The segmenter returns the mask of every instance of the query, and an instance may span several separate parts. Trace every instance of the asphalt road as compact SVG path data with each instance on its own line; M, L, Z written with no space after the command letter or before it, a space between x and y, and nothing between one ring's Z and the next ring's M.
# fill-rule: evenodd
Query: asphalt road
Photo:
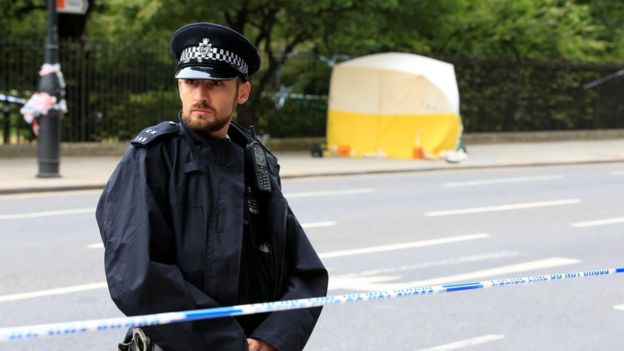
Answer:
M338 294L555 273L561 273L624 266L624 209L624 164L429 172L284 180L283 187L291 205L330 272L330 295ZM624 349L624 334L619 330L624 320L624 275L601 277L459 292L326 307L306 350L609 350ZM103 255L94 215L98 191L0 196L0 327L114 317L121 316L104 288ZM0 350L113 350L124 331L110 331L0 344Z

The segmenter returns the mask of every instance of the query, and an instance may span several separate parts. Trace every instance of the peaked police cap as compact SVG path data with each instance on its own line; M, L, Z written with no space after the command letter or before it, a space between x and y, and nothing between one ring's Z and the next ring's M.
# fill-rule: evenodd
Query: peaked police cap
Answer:
M178 61L178 70L174 78L181 79L194 79L227 80L239 77L246 80L260 68L260 58L257 48L243 35L227 27L211 23L195 23L185 25L174 32L170 42L170 49Z

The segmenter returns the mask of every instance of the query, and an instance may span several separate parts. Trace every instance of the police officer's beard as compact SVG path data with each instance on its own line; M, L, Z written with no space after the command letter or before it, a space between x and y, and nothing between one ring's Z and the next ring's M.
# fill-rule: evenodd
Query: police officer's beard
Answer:
M189 110L189 114L182 114L182 118L186 126L194 130L210 133L223 129L230 121L237 105L238 95L238 91L234 99L232 110L228 111L219 111L210 106L207 102L201 101L191 106L191 110L196 108L208 110L213 114L212 118L193 117L191 112Z

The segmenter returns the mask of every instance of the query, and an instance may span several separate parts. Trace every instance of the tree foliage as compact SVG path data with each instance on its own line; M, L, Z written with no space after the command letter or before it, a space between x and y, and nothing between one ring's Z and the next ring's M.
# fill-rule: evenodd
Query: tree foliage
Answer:
M36 36L44 37L47 21L46 0L0 0L0 28L2 35L8 38L12 38L21 39Z
M591 1L582 1L589 7L593 22L597 24L599 29L599 37L606 42L608 47L606 59L612 61L621 61L624 56L624 26L621 25L624 23L624 6L621 1L603 0L593 0Z
M343 54L358 55L382 51L409 51L433 56L575 61L580 62L620 61L624 50L624 5L621 1L603 0L438 0L320 0L316 1L298 0L189 0L182 3L172 0L91 0L84 38L112 42L143 42L166 47L173 31L188 22L208 21L226 24L250 37L267 57L267 65L283 61L285 56L295 51L317 50L324 55ZM2 34L6 37L24 38L44 35L46 20L46 0L0 0ZM81 16L64 15L59 25Z
M376 52L393 51L408 52L455 61L463 59L584 63L619 62L624 55L624 5L621 1L605 0L353 0L188 0L183 2L171 0L91 0L85 26L63 24L78 17L63 15L58 26L81 32L67 35L81 38L86 45L102 42L128 50L148 46L167 49L172 32L186 23L204 21L225 24L248 36L261 51L263 58L262 70L253 78L250 102L239 109L238 120L244 124L276 125L274 121L285 121L297 107L286 103L281 112L268 109L275 101L270 93L286 90L297 93L327 94L330 65L340 57L352 57ZM46 0L0 0L0 27L5 38L44 38L46 17ZM313 69L292 65L293 58L305 56L319 64ZM165 68L173 64L173 58L160 55L152 58ZM117 63L126 62L121 57ZM518 82L527 82L517 77Z

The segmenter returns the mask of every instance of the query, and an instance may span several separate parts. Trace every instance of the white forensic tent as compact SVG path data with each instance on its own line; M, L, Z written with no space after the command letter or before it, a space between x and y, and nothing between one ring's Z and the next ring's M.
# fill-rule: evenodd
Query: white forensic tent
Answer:
M414 54L400 53L381 53L358 58L338 64L333 69L330 85L327 130L328 150L343 156L382 156L392 158L420 158L424 156L436 157L445 151L454 151L461 135L462 126L459 111L459 95L454 68L452 64Z

